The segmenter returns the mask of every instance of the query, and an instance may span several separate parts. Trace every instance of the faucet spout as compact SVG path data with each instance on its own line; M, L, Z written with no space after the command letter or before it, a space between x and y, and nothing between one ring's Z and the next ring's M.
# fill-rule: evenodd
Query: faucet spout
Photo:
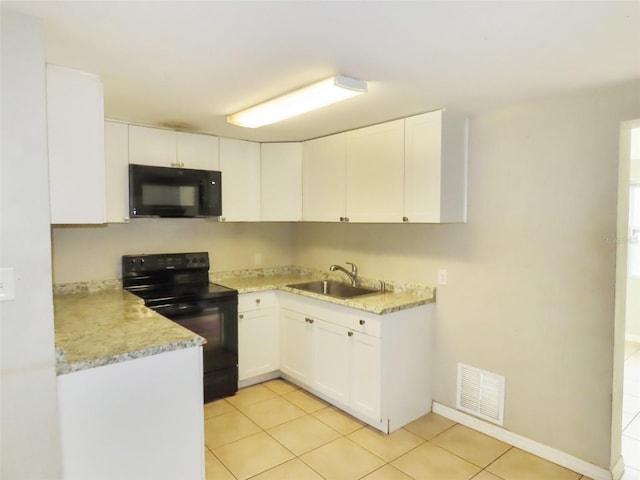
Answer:
M329 267L329 271L335 271L337 270L342 272L349 277L352 286L356 286L358 271L357 266L350 262L345 262L346 264L351 265L351 271L349 271L340 265L334 264Z

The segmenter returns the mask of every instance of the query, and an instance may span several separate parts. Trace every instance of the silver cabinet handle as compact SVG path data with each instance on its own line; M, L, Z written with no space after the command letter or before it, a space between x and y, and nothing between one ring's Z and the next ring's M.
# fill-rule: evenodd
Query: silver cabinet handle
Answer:
M349 337L352 337L354 335L353 331L349 331L348 334Z
M243 319L244 317L243 313L242 315L241 313L239 316L239 319Z
M173 162L172 161L171 166L176 167L184 167L184 162Z
M361 325L365 325L366 321L365 323L365 320L361 320L363 319L359 320L359 324Z
M310 323L308 324L313 324L314 322L314 320L310 318L305 318L305 322Z
M408 217L404 216L402 218L403 223L404 222L409 222L409 221Z
M261 301L260 298L258 298L255 300L256 304L260 304Z

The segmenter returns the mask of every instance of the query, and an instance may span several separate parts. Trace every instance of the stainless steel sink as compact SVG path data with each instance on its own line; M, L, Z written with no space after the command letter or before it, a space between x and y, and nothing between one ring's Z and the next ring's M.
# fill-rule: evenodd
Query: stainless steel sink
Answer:
M378 293L378 290L353 286L344 283L328 280L323 281L315 281L288 285L288 287L296 289L343 299L352 298L375 293Z

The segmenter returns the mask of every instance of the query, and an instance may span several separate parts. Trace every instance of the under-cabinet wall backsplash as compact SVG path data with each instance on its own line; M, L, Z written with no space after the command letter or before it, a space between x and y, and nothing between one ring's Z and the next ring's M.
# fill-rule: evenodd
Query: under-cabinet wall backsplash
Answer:
M128 224L111 224L100 226L52 226L53 264L53 284L121 278L120 258L124 254L205 251L210 253L211 270L220 271L244 268L285 265L292 263L293 257L292 225L285 223L230 223L220 224L210 219L134 219Z

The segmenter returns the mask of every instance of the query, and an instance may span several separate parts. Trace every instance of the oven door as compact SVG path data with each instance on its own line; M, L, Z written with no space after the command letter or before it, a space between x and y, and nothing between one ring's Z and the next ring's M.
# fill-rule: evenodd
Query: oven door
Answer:
M238 391L238 332L237 309L237 296L227 298L201 301L182 304L161 305L153 307L153 310L206 339L206 343L203 346L203 375L204 397L205 403L220 398L233 395Z

